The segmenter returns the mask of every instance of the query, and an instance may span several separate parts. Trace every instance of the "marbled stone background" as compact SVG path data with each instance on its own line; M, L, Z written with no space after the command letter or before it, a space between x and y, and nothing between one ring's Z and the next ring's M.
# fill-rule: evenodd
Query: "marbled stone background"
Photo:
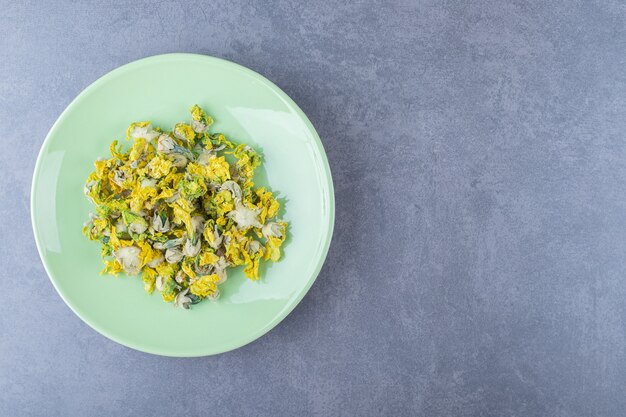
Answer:
M0 415L5 416L307 416L625 416L626 409L626 6L621 1L307 1L115 1L0 1L0 237ZM180 51L216 55L247 66L272 79L302 107L318 130L328 154L336 188L336 229L328 259L311 292L287 319L269 334L244 348L212 358L178 359L152 356L117 345L90 329L66 307L51 285L37 255L29 218L29 189L36 155L49 128L68 103L93 80L118 66L145 56Z

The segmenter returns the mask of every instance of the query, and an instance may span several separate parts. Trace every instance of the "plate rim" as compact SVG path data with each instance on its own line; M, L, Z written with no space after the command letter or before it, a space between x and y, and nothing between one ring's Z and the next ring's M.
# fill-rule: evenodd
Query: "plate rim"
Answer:
M284 320L302 300L318 277L327 257L333 235L335 219L335 200L332 176L326 152L315 128L301 108L279 87L264 76L249 68L226 59L207 55L191 53L168 53L145 57L119 66L101 76L84 88L65 108L52 125L42 143L37 156L30 187L30 213L32 229L39 257L50 281L58 294L70 310L90 327L110 340L132 349L151 354L172 357L199 357L215 355L243 347L266 334ZM222 348L213 350L201 347L179 352L147 346L120 338L108 330L89 321L78 312L67 299L53 275L42 250L41 234L35 220L34 209L36 203L35 190L37 178L39 178L43 155L48 148L52 137L69 112L78 105L89 92L103 83L134 67L160 61L167 61L174 59L191 59L222 65L247 74L263 84L290 106L302 120L313 137L316 149L320 156L324 172L328 215L328 223L323 233L324 243L314 269L307 281L298 294L270 321L256 331L243 338L225 344Z

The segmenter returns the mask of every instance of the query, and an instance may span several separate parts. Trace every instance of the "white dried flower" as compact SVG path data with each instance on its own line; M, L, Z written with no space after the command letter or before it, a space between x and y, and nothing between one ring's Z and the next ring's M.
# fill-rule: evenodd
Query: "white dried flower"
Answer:
M157 183L157 180L155 179L150 179L146 178L141 181L140 186L142 188L148 187L152 187L155 188Z
M183 247L183 253L185 256L192 257L196 256L200 251L201 247L201 240L198 235L195 235L193 239L187 239Z
M165 134L161 134L158 138L157 143L157 151L163 153L167 153L165 154L172 152L176 145L174 141L169 135Z
M165 258L167 262L171 264L175 264L181 261L183 256L183 252L180 249L176 248L168 248L165 253Z
M213 272L218 275L219 279L216 283L218 285L220 285L226 282L227 280L227 270L225 269L215 269Z
M188 158L184 155L177 153L172 153L170 156L173 166L179 168L184 168L188 163Z
M217 224L214 228L213 235L214 233L214 239L213 243L211 243L209 241L209 245L212 249L217 250L221 245L223 241L223 236L219 234L217 226Z
M120 170L115 170L114 175L113 182L117 185L121 187L127 177L125 172Z
M148 226L147 222L142 218L141 218L134 220L128 227L128 231L136 234L140 234L146 231L148 227Z
M230 180L226 180L222 185L221 184L220 191L226 190L230 191L235 201L241 201L242 196L242 192L240 187L238 183L234 181Z
M252 240L249 244L248 250L251 255L255 254L259 251L260 251L263 246L262 245L259 241L255 240Z
M143 127L139 126L133 127L130 133L131 138L135 139L140 138L144 138L148 142L150 142L160 134L152 128L151 123Z
M166 279L166 278L160 275L159 274L156 278L155 286L158 291L163 291L165 285Z
M173 248L182 244L186 238L182 237L183 238L172 239L162 243L160 242L155 242L153 245L154 249L164 250L167 249Z
M197 133L203 133L207 130L207 126L203 123L195 120L192 120L191 125L192 129Z
M227 268L230 264L223 256L219 258L219 259L214 266L214 270L213 273L217 274L219 278L219 281L215 284L220 285L227 281Z
M180 292L175 296L174 303L175 307L182 307L185 309L189 309L189 305L190 305L192 300L187 296L189 290L188 288Z
M164 200L168 203L171 203L179 199L180 198L180 194L177 190L171 197Z
M153 229L157 232L164 233L170 230L171 225L168 217L164 215L162 217L159 213L155 213L152 220L152 225Z
M191 221L193 228L195 234L199 234L203 232L205 218L202 216L198 215L191 217Z
M120 217L115 224L116 232L118 233L122 233L127 231L127 227L126 225Z
M147 266L152 267L150 268L155 268L159 265L164 261L164 256L161 254L158 258L154 259L148 263L147 262Z
M87 196L93 187L97 182L98 181L92 180L85 185L84 190L83 190L85 195Z
M212 273L213 269L213 265L209 264L205 265L199 265L194 268L195 272L199 275L209 275Z
M239 202L235 200L235 209L231 211L227 214L227 217L232 218L235 222L239 228L244 229L251 227L262 227L262 225L257 218L258 215L261 211L261 209L251 209L245 206Z
M278 223L274 222L269 222L263 226L261 230L264 237L268 238L269 237L282 237L284 232L284 226Z
M210 152L204 151L203 152L199 154L198 158L196 159L196 163L200 165L207 166L209 165L209 162L210 158L214 155Z
M184 279L184 275L185 273L181 270L179 270L175 277L176 282L180 284L183 283Z
M139 273L141 263L139 257L141 251L139 247L133 246L129 246L127 247L120 247L116 252L115 250L114 255L119 262L127 273L131 275L135 275Z

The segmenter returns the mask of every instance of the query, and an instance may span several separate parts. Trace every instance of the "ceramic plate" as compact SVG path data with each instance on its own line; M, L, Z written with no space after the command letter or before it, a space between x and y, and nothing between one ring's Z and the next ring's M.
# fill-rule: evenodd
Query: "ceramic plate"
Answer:
M334 200L331 176L326 156L316 131L302 111L283 91L259 74L231 62L206 56L183 54L171 54L146 58L118 68L99 79L81 93L67 108L52 127L42 146L35 168L31 194L31 211L34 234L42 261L54 286L67 305L85 322L110 339L141 351L170 356L203 356L235 349L258 338L278 324L301 300L313 283L325 259L331 238L334 218ZM189 310L177 309L161 300L160 294L146 295L140 278L101 276L100 246L82 236L81 227L94 207L83 195L83 186L96 158L107 155L110 141L124 138L126 128L132 121L151 120L154 125L170 129L176 122L189 120L188 108L196 102L217 120L211 131L224 133L235 141L250 144L262 153L264 162L255 178L256 185L269 185L283 199L284 219L291 224L281 261L263 266L261 282L247 280L239 267L230 273L228 281L221 287L222 297L216 303L202 302Z

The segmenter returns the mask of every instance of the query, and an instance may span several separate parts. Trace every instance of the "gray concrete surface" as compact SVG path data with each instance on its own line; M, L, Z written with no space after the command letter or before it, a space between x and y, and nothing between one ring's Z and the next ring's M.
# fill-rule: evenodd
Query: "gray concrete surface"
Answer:
M489 1L294 2L44 1L0 1L0 118L1 134L0 175L0 416L247 416L625 416L626 406L626 5L617 1ZM146 56L180 50L225 57L262 73L282 87L310 116L326 148L335 180L337 217L335 233L327 262L309 295L281 325L251 345L216 357L185 359L155 357L120 346L91 330L68 309L52 287L39 260L30 228L29 189L34 161L45 134L65 106L92 81L121 64Z

